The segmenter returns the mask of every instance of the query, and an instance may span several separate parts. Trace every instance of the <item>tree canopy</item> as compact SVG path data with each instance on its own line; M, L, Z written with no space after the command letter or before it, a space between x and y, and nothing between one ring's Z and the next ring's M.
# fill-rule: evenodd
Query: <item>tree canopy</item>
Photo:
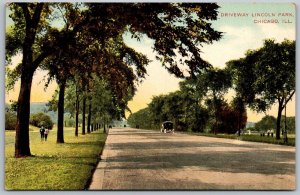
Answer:
M259 48L256 50L249 50L244 57L237 60L232 60L227 63L228 69L232 71L236 92L252 109L261 112L266 112L273 104L278 103L278 111L276 127L276 138L280 140L280 125L282 112L295 93L295 41L285 40L280 43L275 42L275 40L265 40L263 47Z
M133 38L139 39L140 35L145 35L154 40L154 49L157 53L157 57L169 72L179 77L184 77L183 71L180 66L187 67L189 77L211 65L201 58L201 44L208 44L220 39L221 33L212 29L210 21L217 19L217 13L218 5L213 3L203 3L199 4L187 3L90 3L83 4L75 3L10 3L9 7L12 13L10 16L14 22L12 30L7 33L6 44L6 56L7 62L18 52L23 53L23 59L16 69L9 72L8 77L10 86L19 78L21 78L21 85L18 103L15 157L30 156L29 137L29 108L32 78L37 68L48 64L48 71L62 82L64 73L72 73L71 68L68 64L79 65L71 59L76 59L76 44L85 49L78 55L84 64L84 69L76 68L78 72L85 73L92 71L98 72L100 76L108 76L112 90L116 94L115 99L119 104L121 109L126 109L126 102L131 98L124 94L133 93L134 89L133 80L136 79L130 66L136 66L136 76L142 78L146 71L144 67L148 62L146 58L124 44L122 34L129 31ZM53 26L53 21L57 19L63 25L59 28ZM64 86L61 87L60 96L64 95ZM58 107L63 107L63 101L58 101ZM89 50L96 45L96 50ZM131 86L129 92L127 86Z

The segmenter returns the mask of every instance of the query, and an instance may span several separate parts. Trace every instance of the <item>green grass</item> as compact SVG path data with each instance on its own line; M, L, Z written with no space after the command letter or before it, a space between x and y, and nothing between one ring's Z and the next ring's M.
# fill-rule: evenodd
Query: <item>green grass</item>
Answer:
M283 136L281 136L281 139L277 140L276 140L275 136L273 137L269 136L271 137L266 136L262 137L259 135L242 135L240 138L241 140L246 141L260 142L274 144L284 145L295 146L295 137L293 136L289 136L288 134L288 142L286 145L284 142Z
M215 137L219 138L236 139L244 141L260 142L264 143L277 144L284 145L295 146L295 135L288 135L288 144L285 144L282 135L280 140L276 140L275 135L274 137L268 136L253 135L241 135L239 138L237 135L231 134L220 134L214 135L216 134L202 133L195 133L189 132L188 134L203 136Z
M65 128L64 133L65 144L56 144L56 129L50 131L47 142L41 141L39 132L37 128L30 127L30 147L33 157L21 158L14 158L14 153L15 131L5 131L5 189L10 190L84 190L90 182L90 179L99 159L99 154L102 150L106 137L106 135L101 132L97 131L90 134L82 135L75 137L74 132L74 128Z

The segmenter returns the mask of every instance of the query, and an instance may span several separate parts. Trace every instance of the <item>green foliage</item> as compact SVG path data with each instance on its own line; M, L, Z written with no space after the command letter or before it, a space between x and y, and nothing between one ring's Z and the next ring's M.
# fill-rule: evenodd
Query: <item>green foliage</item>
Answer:
M129 3L125 4L116 3L112 4L88 4L90 11L94 17L98 17L104 19L100 21L93 20L99 24L95 25L98 30L92 29L96 35L108 39L107 35L115 35L120 32L123 33L126 29L131 33L133 38L138 38L142 35L147 35L150 39L154 40L154 45L153 49L157 52L157 57L167 69L171 73L179 77L184 77L183 73L179 67L181 65L187 66L188 71L191 75L209 66L209 64L201 58L200 53L201 52L198 46L202 43L210 43L221 38L221 33L211 28L210 20L217 20L217 13L218 5L211 3L200 3L196 4L182 3L161 3L157 4L153 3ZM185 60L176 60L176 56L183 58L190 56Z
M80 6L85 9L80 9L79 4L65 3L19 3L15 2L8 5L11 12L10 18L15 22L7 34L6 47L6 59L9 63L12 57L20 51L23 55L22 63L8 74L8 90L14 84L17 79L21 77L21 87L19 99L18 120L18 125L16 137L16 157L30 155L29 144L27 137L28 132L29 112L25 109L31 103L29 98L31 88L27 86L32 80L33 75L37 68L42 68L49 71L49 80L56 79L62 90L69 78L79 74L82 79L82 92L87 94L86 85L89 89L89 78L91 72L96 72L100 78L109 82L110 90L112 94L113 108L104 113L105 118L110 114L120 117L124 116L127 103L135 93L135 82L146 74L145 66L149 63L147 57L131 49L124 44L122 35L127 31L134 37L138 39L140 35L145 35L154 41L154 49L157 53L157 57L167 69L171 73L178 77L183 77L183 71L178 67L185 66L190 76L210 66L207 62L201 58L199 46L204 43L208 44L220 39L221 33L214 30L209 22L217 19L217 13L218 5L214 3L193 4L185 3L121 3L89 3ZM58 28L50 24L55 22L64 24ZM179 63L176 59L177 53L179 58L184 58ZM63 106L59 106L59 111L63 111ZM135 73L133 70L132 65L135 66ZM59 104L63 105L61 100Z
M255 129L261 131L265 131L273 129L274 131L276 128L276 118L272 116L266 115L266 116L262 118L259 122L255 124ZM287 117L286 125L287 127L287 131L290 133L294 133L296 129L295 128L295 117ZM281 130L284 130L285 120L284 121L284 116L285 115L281 116Z
M223 96L228 90L232 85L231 77L230 73L226 69L222 69L214 68L215 69L210 69L207 71L203 73L198 75L196 83L196 88L202 90L202 95L206 96L209 95L213 98L215 97L219 98Z
M154 96L147 108L131 115L128 120L129 124L134 127L134 126L138 125L142 128L159 129L162 122L168 120L173 121L175 130L180 131L190 131L197 132L212 131L216 133L226 133L231 134L245 127L247 119L246 110L245 106L242 100L237 98L229 105L224 101L222 97L231 85L231 78L229 73L227 70L215 69L210 69L198 75L197 78L186 80L180 83L180 90L166 95ZM201 103L204 100L206 108Z
M36 113L31 115L30 118L30 124L34 126L39 127L43 126L48 129L52 129L53 127L53 123L50 117L46 114L41 112L42 113Z
M48 107L48 111L57 111L58 97L58 90L57 88L52 96L52 99L45 105Z
M160 124L155 123L151 117L150 118L150 113L149 108L144 108L146 109L142 109L135 113L130 115L127 120L128 124L132 127L134 128L137 126L139 126L139 128L146 129L158 129L160 128Z
M208 124L209 126L210 132L217 133L222 133L233 134L242 129L245 127L247 121L247 117L246 110L237 110L234 100L231 104L231 105L222 99L217 99L213 100L209 99L206 102L207 107L208 105L208 110L211 110L210 115L210 119Z
M207 131L213 130L216 134L218 130L221 132L225 131L228 132L228 129L224 130L225 126L226 120L221 121L225 116L228 109L225 109L223 100L223 96L228 90L231 86L231 77L230 73L225 69L211 68L198 74L196 78L186 80L180 83L180 87L185 96L190 98L192 103L189 108L189 110L194 109L197 114L197 109L201 108L201 103L204 102L207 108L207 113L204 112L200 117L199 114L196 118L202 119L202 121L200 120L202 124L200 127L198 124L198 131L203 131L206 127ZM196 132L195 128L193 128Z
M295 146L296 142L295 138L291 135L288 135L288 142L287 144L285 143L283 138L278 140L274 137L268 136L270 137L266 136L261 137L260 135L242 135L241 140L245 141L260 142L274 144L284 145Z
M114 96L112 93L108 84L105 80L101 79L96 75L93 74L90 87L85 93L82 89L77 80L71 80L67 83L67 87L65 97L65 111L71 114L69 115L75 118L76 108L76 101L77 97L80 102L85 96L88 100L88 103L91 103L92 107L92 113L94 121L101 120L105 116L108 120L115 117L118 117L120 113L117 102L114 102ZM81 109L83 108L78 108Z
M168 120L173 121L175 130L178 131L204 131L208 118L208 111L204 108L198 105L194 105L194 102L190 98L180 91L176 91L167 95L154 96L148 107L130 115L128 119L129 126L136 127L137 125L141 128L148 129L161 129L161 123Z
M256 128L259 132L260 131L275 130L276 128L276 118L272 116L267 115L263 117L260 121L255 124L255 130Z
M295 133L296 131L296 124L295 117L286 117L286 130L290 133ZM284 130L285 121L284 114L281 118L281 129Z
M18 104L17 101L12 101L11 99L10 104L6 104L6 111L9 112L15 112L16 113L18 108Z
M238 130L240 136L241 129L244 129L246 127L247 119L247 114L246 105L244 101L241 97L238 96L234 98L231 103L232 110L235 116L234 118L236 119L235 122L237 128L233 128L237 130Z
M64 122L67 127L75 127L75 121L74 117L73 117L69 114L65 114L64 117Z
M283 145L295 146L296 141L294 135L288 135L288 144L284 143L284 139L277 140L275 137L268 136L252 135L244 135L238 136L231 134L217 134L217 135L209 133L190 133L194 135L213 137L222 138L233 139L237 139L242 141L246 141L257 142L274 144Z
M19 64L13 69L12 69L7 65L5 68L5 75L6 73L5 82L5 90L8 92L13 89L14 89L15 84L16 82L19 78L21 74L21 64Z
M187 128L194 132L204 132L207 127L209 119L209 111L203 107L197 106L190 108L187 113L186 120Z
M278 140L280 137L280 120L281 114L286 105L291 99L295 93L295 41L285 40L280 43L276 43L275 40L265 40L263 47L256 50L251 50L246 53L244 58L227 62L227 69L231 71L234 82L234 87L238 95L255 111L264 112L269 109L274 103L278 103L278 112L276 130L276 136Z
M6 58L7 66L11 61L11 57L15 55L22 50L22 47L23 41L25 37L25 20L21 7L16 5L16 4L11 3L13 4L9 4L8 9L10 9L12 12L9 17L14 21L14 25L9 27L9 29L6 29L6 34L5 38L6 44L5 43L6 49ZM18 75L19 77L20 73L20 71Z
M104 122L110 121L113 118L119 118L121 114L124 110L125 108L124 107L120 108L119 103L111 90L109 85L106 81L101 79L98 77L94 77L93 84L94 82L94 86L90 91L90 100L92 104L93 121L97 121L98 120ZM123 103L127 104L127 101L123 102Z
M72 128L66 128L64 136L68 142L64 144L56 144L56 129L54 128L50 133L46 142L41 142L39 132L35 127L35 131L30 131L30 137L31 151L34 156L26 158L20 159L14 157L14 146L15 132L5 132L5 189L10 190L85 190L99 159L99 154L102 150L106 137L106 135L98 131L82 136L74 137L74 132Z
M246 130L255 131L256 131L258 130L254 127L247 127Z
M12 112L5 112L5 130L15 130L17 122L17 118L16 113Z

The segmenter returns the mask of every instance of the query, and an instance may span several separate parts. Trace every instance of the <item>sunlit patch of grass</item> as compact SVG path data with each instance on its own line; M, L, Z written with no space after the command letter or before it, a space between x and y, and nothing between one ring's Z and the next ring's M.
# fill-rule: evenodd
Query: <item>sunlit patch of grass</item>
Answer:
M65 128L64 133L65 144L56 144L56 129L50 131L49 136L47 141L41 141L38 129L30 131L30 147L33 157L22 158L14 159L14 150L15 132L10 131L6 131L5 136L5 188L9 190L82 190L86 188L93 171L96 166L99 159L99 154L102 150L106 137L106 135L101 132L97 131L84 135L79 134L79 136L75 137L74 132L74 128Z

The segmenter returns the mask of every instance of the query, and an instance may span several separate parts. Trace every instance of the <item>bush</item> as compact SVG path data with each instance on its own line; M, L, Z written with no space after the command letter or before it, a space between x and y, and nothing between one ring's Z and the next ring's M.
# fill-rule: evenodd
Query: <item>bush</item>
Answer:
M17 117L15 113L11 112L6 112L5 115L5 130L14 130L16 129Z
M43 126L48 129L52 129L53 127L53 123L51 119L47 114L43 113L35 113L30 116L30 124L34 126L39 127Z

